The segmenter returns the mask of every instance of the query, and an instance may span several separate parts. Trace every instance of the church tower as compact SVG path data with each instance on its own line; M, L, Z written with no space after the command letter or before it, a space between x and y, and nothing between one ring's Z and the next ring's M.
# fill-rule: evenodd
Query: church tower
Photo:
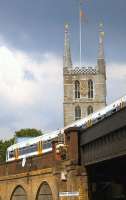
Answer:
M70 43L70 33L69 26L67 23L65 26L64 48L63 74L64 86L64 126L65 126L90 114L100 109L106 105L106 70L104 54L104 35L103 26L102 23L99 27L99 45L97 62L97 66L93 67L74 67L72 64L71 54Z

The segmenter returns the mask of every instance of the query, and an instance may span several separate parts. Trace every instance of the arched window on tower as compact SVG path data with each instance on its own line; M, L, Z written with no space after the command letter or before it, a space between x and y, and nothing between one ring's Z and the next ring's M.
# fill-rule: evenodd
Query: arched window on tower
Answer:
M93 82L90 78L90 80L88 80L88 98L93 98Z
M90 105L87 109L87 113L89 116L92 112L93 114L93 107Z
M75 98L80 98L80 83L77 79L75 82Z
M81 119L81 110L80 106L76 106L75 109L75 120L77 120Z

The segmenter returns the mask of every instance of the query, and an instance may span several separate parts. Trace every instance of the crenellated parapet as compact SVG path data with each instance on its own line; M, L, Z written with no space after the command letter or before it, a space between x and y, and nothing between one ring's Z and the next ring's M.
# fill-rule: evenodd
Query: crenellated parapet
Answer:
M88 75L94 75L98 73L98 70L96 68L92 67L88 66L90 67L80 67L82 68L76 67L71 69L65 68L64 69L64 75L68 75L66 74L72 75L81 74L86 75L90 74Z

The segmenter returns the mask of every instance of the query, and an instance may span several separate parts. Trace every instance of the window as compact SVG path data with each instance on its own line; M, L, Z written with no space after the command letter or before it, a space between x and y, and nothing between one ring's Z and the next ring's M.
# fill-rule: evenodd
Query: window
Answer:
M44 141L43 144L43 149L47 149L52 147L52 140L46 140L48 141Z
M93 114L93 107L91 106L89 106L87 110L87 114L90 115L92 112Z
M37 143L33 144L29 146L23 147L19 149L19 155L23 155L35 152L37 151Z
M75 83L75 98L80 98L80 84L78 80L76 80Z
M75 109L75 120L77 120L81 119L81 110L80 106L76 106Z
M14 158L15 157L14 152L15 151L10 151L9 154L9 158Z
M93 98L93 81L92 80L88 80L88 98Z

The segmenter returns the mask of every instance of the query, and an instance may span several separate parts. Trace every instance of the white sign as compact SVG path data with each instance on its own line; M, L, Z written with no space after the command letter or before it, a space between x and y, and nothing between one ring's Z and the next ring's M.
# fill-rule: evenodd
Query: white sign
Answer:
M70 197L75 196L79 196L79 192L59 192L59 197L67 197L65 196Z
M24 157L22 161L22 167L24 167L26 163L26 157Z

